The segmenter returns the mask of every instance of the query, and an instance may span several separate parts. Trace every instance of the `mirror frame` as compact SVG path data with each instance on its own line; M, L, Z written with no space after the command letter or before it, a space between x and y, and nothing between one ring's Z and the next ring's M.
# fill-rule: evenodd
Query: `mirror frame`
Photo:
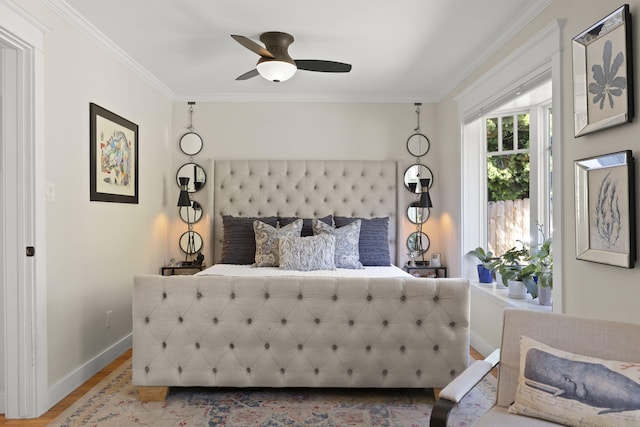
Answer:
M203 142L202 138L198 133L194 132L187 132L180 138L179 145L180 149L184 154L192 156L198 154L202 150L203 146ZM193 145L193 143L197 144L199 140L199 147L195 150L187 150L186 148L187 144L189 146ZM194 137L193 136L197 137L197 141Z
M421 157L425 155L429 152L430 148L430 142L428 138L423 134L418 132L409 136L406 143L408 152L415 157ZM426 141L426 149L423 151L420 150L422 138Z
M429 178L430 180L429 184L429 188L431 188L434 182L433 175L432 171L425 164L416 163L409 166L405 171L403 176L403 180L405 188L411 192L411 190L408 184L410 182L415 182L415 178ZM419 167L422 172L423 170L426 176L421 176L420 170L414 177L409 174L410 170L415 167Z
M202 250L203 246L203 238L198 232L194 231L186 231L180 236L179 240L179 244L180 248L184 253L192 255L198 253ZM188 241L190 232L193 236L194 242L194 252L187 252Z
M203 215L203 210L201 205L197 201L193 200L191 206L183 206L179 207L179 215L183 222L192 224L196 223L200 221ZM193 221L189 219L193 217ZM193 214L190 212L193 211Z
M187 188L187 193L194 193L198 191L203 188L206 184L207 176L206 172L203 167L198 164L193 162L183 164L176 173L176 183L179 189L180 187L179 177L184 176L188 175L180 175L180 171L184 168L190 165L193 165L200 169L204 178L201 185L197 188L196 188L194 179L190 179L194 177L189 176L189 182Z
M411 223L416 224L423 224L429 219L430 215L430 208L422 208L417 206L413 206L418 203L416 202L412 202L408 207L406 213L407 217ZM422 221L418 221L417 218L417 214L412 215L412 210L419 210L417 209L421 209L423 210Z
M416 251L418 255L423 255L422 254L427 252L430 246L430 240L426 233L423 232L413 231L407 238L406 242L406 246L409 251L413 251L414 250ZM423 250L422 251L418 251L418 250L411 247L411 242L417 238L413 236L417 236L422 234L423 238L423 243L425 239L426 241L426 246L423 246Z

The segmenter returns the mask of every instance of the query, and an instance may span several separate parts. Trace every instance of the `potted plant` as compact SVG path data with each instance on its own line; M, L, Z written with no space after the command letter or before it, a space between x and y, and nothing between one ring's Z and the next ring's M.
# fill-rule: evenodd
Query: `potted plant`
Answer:
M530 254L526 246L522 241L517 241L521 244L521 248L514 247L510 249L501 256L499 262L495 264L496 270L500 273L503 284L509 288L509 296L513 298L525 298L527 293L531 294L534 299L538 294L537 284L534 278L536 273L536 266L529 262Z
M552 238L545 238L542 244L531 252L529 260L535 267L535 274L538 280L538 300L541 305L551 305L551 292L553 285L553 265L552 242ZM538 226L538 227L542 233L542 226Z
M469 252L469 254L477 258L480 262L477 267L479 282L484 283L493 283L493 265L497 259L491 251L486 251L481 247L477 247L477 248Z

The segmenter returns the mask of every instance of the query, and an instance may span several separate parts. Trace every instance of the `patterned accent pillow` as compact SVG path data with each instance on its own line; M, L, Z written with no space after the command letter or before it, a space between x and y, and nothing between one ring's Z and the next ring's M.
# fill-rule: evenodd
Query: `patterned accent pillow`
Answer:
M391 265L389 246L388 227L389 217L379 217L367 219L336 216L334 219L336 227L342 227L353 222L357 219L361 220L361 225L359 241L359 246L360 262L365 266L387 266Z
M301 234L302 237L313 236L312 222L313 218L303 218L303 226ZM278 222L280 227L287 225L299 218L295 217L278 217ZM325 223L329 225L333 225L333 217L331 214L324 217L318 218L320 220Z
M289 270L307 271L318 270L335 270L335 237L328 234L308 237L284 237L279 240L280 269Z
M363 266L359 259L359 240L361 221L357 220L345 226L338 228L328 225L321 221L314 219L312 224L314 235L329 234L335 236L336 240L335 257L335 264L337 268L358 269L362 269Z
M279 264L279 239L283 237L299 237L302 229L303 221L299 219L288 225L281 228L277 228L256 219L253 223L256 247L255 256L255 265L258 267L277 267Z
M542 419L569 426L640 426L640 379L638 378L639 360L634 363L600 359L576 354L550 347L527 336L520 336L520 366L519 381L514 402L509 408L508 412Z
M277 224L277 217L239 217L228 215L223 215L223 238L221 259L220 263L229 264L250 264L254 263L256 250L253 223L254 220L259 220L270 225L275 227Z

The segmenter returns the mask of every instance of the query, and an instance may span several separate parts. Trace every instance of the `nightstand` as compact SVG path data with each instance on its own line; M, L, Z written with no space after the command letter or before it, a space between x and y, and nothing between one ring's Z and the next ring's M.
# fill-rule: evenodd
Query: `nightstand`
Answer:
M201 265L190 265L180 266L182 265L174 266L165 266L161 267L161 275L165 276L180 275L192 275L197 273L205 269L205 264Z
M444 278L448 277L448 268L445 266L433 267L425 264L417 263L417 266L411 266L407 264L403 267L405 271L414 276L419 277L440 278Z

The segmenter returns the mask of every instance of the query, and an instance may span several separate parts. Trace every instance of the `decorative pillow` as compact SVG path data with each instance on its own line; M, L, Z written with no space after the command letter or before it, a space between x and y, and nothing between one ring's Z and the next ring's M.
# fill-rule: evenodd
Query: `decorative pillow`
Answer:
M223 241L222 248L221 263L230 264L250 264L254 263L256 250L253 226L253 221L258 220L275 227L277 224L277 217L238 217L227 215L223 215Z
M313 218L303 218L303 226L301 234L302 237L313 236L312 222ZM299 218L295 217L278 217L278 220L280 227L287 225ZM316 218L329 225L333 225L333 215L328 215L321 218Z
M346 226L338 228L328 225L321 221L314 219L312 222L314 235L329 234L334 236L336 241L335 246L335 264L337 268L359 269L363 268L362 264L359 260L359 251L358 244L360 231L361 221L357 220Z
M288 225L281 228L277 228L258 220L253 221L253 225L255 236L256 249L255 256L255 265L258 267L277 267L279 264L279 239L283 237L299 237L302 229L303 221L299 219Z
M282 237L279 242L280 269L289 270L311 271L314 270L335 270L335 237L329 234L307 237Z
M623 362L594 358L563 351L538 342L527 336L520 336L520 373L515 402L509 407L509 412L543 419L570 426L640 426L640 360L633 362Z
M359 245L360 262L365 266L389 266L391 263L389 248L388 227L389 217L382 217L366 219L365 218L355 218L336 216L334 218L336 227L341 227L351 223L357 219L361 221Z

